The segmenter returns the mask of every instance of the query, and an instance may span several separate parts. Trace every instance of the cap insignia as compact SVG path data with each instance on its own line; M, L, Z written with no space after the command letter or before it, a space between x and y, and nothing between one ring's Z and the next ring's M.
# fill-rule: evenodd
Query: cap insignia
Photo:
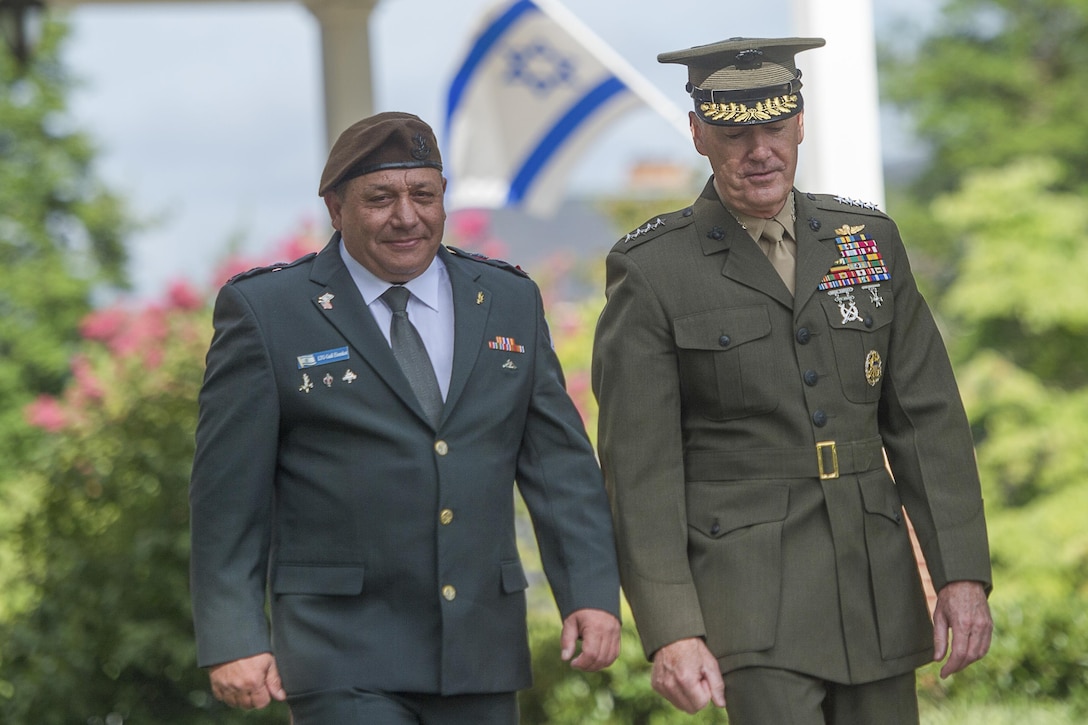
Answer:
M426 159L430 154L430 149L426 138L421 134L415 134L412 139L415 144L415 148L412 149L411 156L415 159L420 161Z
M738 70L754 70L762 67L764 51L757 49L747 49L738 53L735 58L735 65Z
M794 94L761 100L753 106L738 102L722 103L702 103L699 108L704 117L709 120L720 121L724 120L742 123L754 120L765 121L770 121L779 116L790 114L798 109L798 96Z

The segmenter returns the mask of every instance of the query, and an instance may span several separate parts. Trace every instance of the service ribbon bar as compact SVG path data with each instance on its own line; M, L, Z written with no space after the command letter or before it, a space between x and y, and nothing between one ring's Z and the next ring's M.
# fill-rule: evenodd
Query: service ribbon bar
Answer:
M497 336L494 340L488 342L488 348L510 352L524 353L526 348L522 345L518 345L512 337Z
M836 241L841 257L829 270L818 286L818 290L826 290L890 280L890 273L885 265L875 241L865 234L839 236Z

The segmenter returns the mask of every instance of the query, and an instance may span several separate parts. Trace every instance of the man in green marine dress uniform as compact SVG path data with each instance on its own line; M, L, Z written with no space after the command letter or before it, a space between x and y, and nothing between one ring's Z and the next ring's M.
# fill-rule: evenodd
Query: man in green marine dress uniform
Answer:
M653 687L679 708L692 713L711 703L727 709L731 725L918 723L914 669L949 655L940 673L946 677L985 655L993 629L987 602L991 576L983 504L968 424L941 336L916 286L896 224L870 203L798 191L793 186L805 118L794 54L824 45L819 38L735 39L660 55L659 61L687 65L694 109L689 115L695 149L709 160L713 175L692 207L651 218L616 243L607 259L607 301L596 332L592 383L600 404L599 449L613 510L622 579L647 656L653 660ZM938 595L931 619L902 509L912 520Z

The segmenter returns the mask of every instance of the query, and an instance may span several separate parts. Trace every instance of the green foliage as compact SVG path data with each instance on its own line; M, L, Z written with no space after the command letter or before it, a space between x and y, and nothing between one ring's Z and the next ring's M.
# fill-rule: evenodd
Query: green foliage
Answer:
M1021 160L997 170L969 173L960 189L933 202L933 219L965 244L956 279L942 302L945 312L963 321L973 331L966 343L969 349L998 349L1027 372L1062 388L1073 389L1088 384L1088 288L1083 283L1084 270L1088 268L1088 211L1081 196L1054 190L1060 172L1056 161L1038 158Z
M95 180L92 167L94 150L85 136L73 130L65 99L73 83L57 58L67 31L62 24L46 20L34 59L23 72L5 50L0 50L0 433L0 473L9 468L31 438L21 419L21 407L39 393L58 393L63 385L79 319L89 310L92 288L99 283L121 284L126 255L121 240L127 228L120 201Z
M1084 715L1073 708L1058 703L1042 702L1031 702L1003 697L996 697L986 702L954 701L941 700L933 701L923 697L919 703L921 725L1081 725L1084 721Z
M197 669L188 600L188 481L202 360L210 337L210 318L198 297L183 287L176 287L170 305L133 309L114 308L96 313L82 325L87 339L72 362L72 381L61 399L40 398L29 412L36 424L51 431L23 478L40 488L40 505L20 528L20 553L26 585L33 592L28 605L0 625L0 720L15 725L45 725L107 721L112 712L131 722L195 724L233 721L210 696L206 675ZM248 722L283 722L283 709L255 718Z
M974 705L988 708L988 722L1081 722L1088 712L1088 536L1084 533L1083 512L1088 509L1088 462L1083 453L1088 433L1088 295L1081 276L1088 269L1085 153L1085 38L1088 33L1088 5L1070 0L951 0L936 33L921 44L915 57L897 67L888 86L893 94L915 117L922 135L933 147L930 165L898 216L919 273L942 320L975 436L989 525L995 587L991 600L996 632L988 657L947 681L938 679L935 667L924 668L919 679L924 701L954 715L933 722L955 722ZM1026 709L1025 698L1038 699L1054 716L997 714Z
M1083 191L1088 179L1088 98L1083 91L1088 84L1088 6L1081 0L949 0L934 31L919 46L887 65L883 86L894 103L910 112L920 136L931 148L930 164L914 189L919 196L927 199L956 187L963 175L976 168L1001 166L1026 156L1046 155L1060 160L1060 188Z

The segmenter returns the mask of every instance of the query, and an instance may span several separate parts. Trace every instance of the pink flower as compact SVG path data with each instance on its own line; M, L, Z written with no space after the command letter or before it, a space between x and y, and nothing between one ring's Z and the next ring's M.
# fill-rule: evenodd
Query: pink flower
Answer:
M491 258L498 259L503 259L508 256L508 247L503 241L496 238L489 238L485 240L473 242L470 246L472 250Z
M56 433L64 429L68 422L65 411L56 398L44 394L39 396L33 401L24 407L24 416L29 424L51 433Z
M225 283L238 274L245 272L255 267L260 266L251 259L239 257L231 257L221 264L216 270L213 276L213 283L217 288Z
M76 385L78 399L85 400L100 400L103 396L103 390L90 362L84 355L74 355L71 360L70 365Z
M449 219L451 232L464 244L477 240L485 234L489 228L490 220L488 212L477 209L467 209L452 213Z
M202 297L192 284L187 281L179 280L171 284L168 290L168 300L171 307L182 310L197 310L203 307L204 301Z
M145 368L150 369L158 368L162 363L165 358L165 353L161 346L152 346L145 349L143 353L143 360Z
M127 321L127 314L124 310L116 307L91 312L84 317L80 324L80 332L85 339L103 342L108 342L113 339L122 331Z
M276 253L276 261L292 261L312 252L319 251L321 247L320 243L307 233L303 232L295 235L283 241L278 245Z
M567 378L567 391L575 405L584 424L588 422L588 404L591 392L589 373L584 370L577 370L570 373Z

